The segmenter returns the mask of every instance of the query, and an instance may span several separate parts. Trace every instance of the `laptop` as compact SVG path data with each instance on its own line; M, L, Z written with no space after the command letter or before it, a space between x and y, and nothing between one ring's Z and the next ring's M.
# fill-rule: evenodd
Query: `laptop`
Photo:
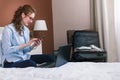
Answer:
M57 49L57 54L56 58L55 67L59 67L65 64L70 61L71 49L71 45L63 45L65 46L60 46L58 50Z
M55 57L55 61L50 63L45 63L47 62L40 64L37 65L40 67L48 68L59 67L65 64L70 61L71 45L63 45L65 46L60 46L58 50L54 53Z

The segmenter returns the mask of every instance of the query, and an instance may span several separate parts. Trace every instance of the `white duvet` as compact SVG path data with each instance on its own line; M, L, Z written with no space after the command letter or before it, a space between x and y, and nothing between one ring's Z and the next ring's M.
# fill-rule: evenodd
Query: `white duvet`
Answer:
M52 68L35 68L31 67L25 68L0 68L0 80L120 80L120 63L100 63L84 62L78 62L74 63L70 62L60 67Z

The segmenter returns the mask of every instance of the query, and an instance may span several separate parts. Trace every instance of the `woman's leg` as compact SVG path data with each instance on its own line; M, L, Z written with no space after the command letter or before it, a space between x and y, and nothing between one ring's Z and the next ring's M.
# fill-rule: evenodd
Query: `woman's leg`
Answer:
M31 55L31 60L35 61L36 63L40 64L44 62L54 62L54 55L52 54L44 54L40 55Z
M5 62L4 65L5 68L15 67L18 68L31 67L37 67L36 63L32 60L26 60L24 61L12 62Z

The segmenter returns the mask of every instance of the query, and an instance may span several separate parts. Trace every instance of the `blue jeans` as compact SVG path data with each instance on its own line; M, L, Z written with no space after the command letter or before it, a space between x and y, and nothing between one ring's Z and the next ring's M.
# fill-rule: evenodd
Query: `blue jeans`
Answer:
M11 62L5 61L4 64L4 68L16 67L17 68L31 67L37 67L36 63L37 64L40 64L44 62L54 62L54 55L52 54L43 54L41 55L31 55L31 58L29 60L19 61L15 62Z

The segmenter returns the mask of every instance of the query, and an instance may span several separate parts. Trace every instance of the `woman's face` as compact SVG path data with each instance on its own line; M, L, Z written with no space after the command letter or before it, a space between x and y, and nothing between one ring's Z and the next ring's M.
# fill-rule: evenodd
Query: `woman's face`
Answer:
M27 26L31 23L32 23L35 16L35 13L31 13L26 15L23 13L22 14L22 24L26 26Z

